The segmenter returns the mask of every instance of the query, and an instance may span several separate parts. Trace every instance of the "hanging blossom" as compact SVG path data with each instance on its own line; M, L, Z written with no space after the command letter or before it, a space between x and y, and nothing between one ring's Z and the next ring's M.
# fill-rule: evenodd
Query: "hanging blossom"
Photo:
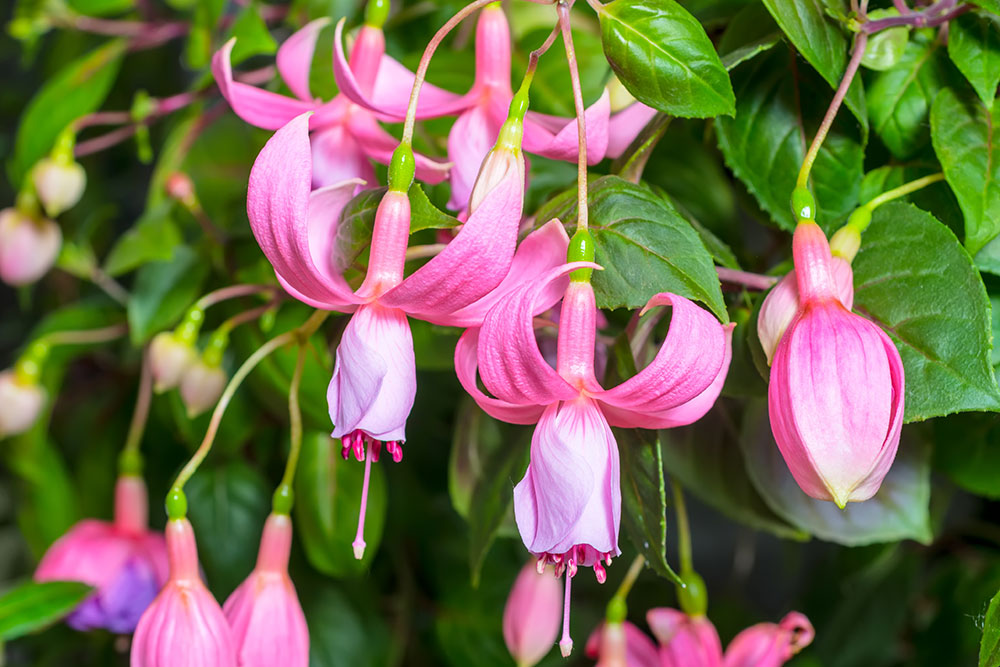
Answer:
M538 558L538 568L554 563L557 576L567 572L562 647L565 656L573 649L569 633L570 581L580 567L593 567L599 582L606 580L604 564L617 555L621 505L618 447L610 427L667 428L691 423L704 415L717 398L725 378L731 354L731 326L722 326L713 316L683 297L667 293L656 294L645 307L672 306L670 330L654 360L634 377L609 390L602 389L593 373L597 308L589 278L566 281L571 270L598 266L585 261L562 265L504 295L486 315L481 328L468 329L457 344L455 360L457 374L464 388L490 416L512 423L538 423L532 438L530 462L524 477L514 489L515 520L526 548ZM556 369L545 363L534 335L533 317L556 303L562 294ZM492 398L476 386L477 370Z
M309 121L313 167L312 180L314 187L325 187L350 179L359 178L370 186L375 183L375 173L371 161L388 164L398 141L380 126L375 114L340 93L327 103L317 99L310 92L309 75L317 39L322 29L329 24L329 19L322 18L311 22L288 38L279 49L276 58L277 70L295 98L268 91L234 80L231 65L231 55L236 39L229 40L213 57L212 70L218 86L235 113L246 122L264 129L277 130L306 112L314 112ZM385 54L385 42L382 30L377 25L365 24L360 31L352 51L349 68L359 89L368 92L385 88L410 91L415 76L399 63ZM427 183L440 183L448 174L448 165L415 154L416 176ZM429 105L448 98L450 94L425 84L423 97Z
M449 206L456 210L465 209L482 161L496 140L513 96L511 84L511 41L509 24L501 7L487 6L481 11L476 31L476 68L474 84L468 93L460 96L436 90L420 94L419 116L425 118L454 115L458 116L449 134L448 156L453 165L450 174L452 193ZM605 92L586 112L588 163L595 164L606 157L619 157L657 111L637 103L610 118L609 92ZM343 21L340 21L335 38L335 76L341 92L355 103L376 113L385 120L397 121L405 115L410 88L377 83L372 91L367 90L345 57L342 42ZM558 160L576 161L579 152L576 119L529 112L525 118L523 148L527 152Z
M407 315L445 326L475 326L496 298L489 295L508 277L513 260L522 279L528 279L537 263L532 249L555 238L565 244L565 232L554 227L541 231L514 256L524 194L524 169L520 141L527 91L515 104L510 121L483 167L484 176L473 197L477 204L455 238L435 257L407 277L403 275L410 228L410 204L406 192L413 180L412 161L402 145L390 169L390 185L376 212L366 280L353 291L340 272L346 267L334 248L339 213L353 191L354 181L310 192L311 157L308 135L308 115L299 116L275 134L260 153L252 170L248 190L248 214L253 233L286 290L301 301L318 308L354 313L338 346L328 398L334 438L341 438L344 458L352 454L366 466L355 554L360 559L364 552L363 528L370 464L379 458L383 445L395 461L401 461L406 422L415 397L416 383L413 345Z
M627 621L618 623L604 622L595 629L586 643L585 653L588 658L597 660L596 667L660 667L659 659L656 645L646 634L635 625Z

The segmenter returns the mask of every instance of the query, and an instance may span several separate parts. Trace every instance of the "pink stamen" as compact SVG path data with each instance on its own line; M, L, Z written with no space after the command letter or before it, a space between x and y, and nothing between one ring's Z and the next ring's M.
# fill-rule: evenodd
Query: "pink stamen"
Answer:
M382 441L372 440L371 458L373 463L377 463L379 459L381 453L382 445Z
M599 561L593 565L595 576L599 584L605 583L607 579L607 575L606 571Z
M536 563L536 570L539 575L544 574L547 562L547 556L543 554L543 555L539 557Z
M573 641L570 635L569 623L570 617L571 591L571 583L572 575L567 575L565 582L565 587L563 617L562 637L559 643L561 653L564 658L568 657L572 653L573 645Z
M358 430L353 433L354 438L353 441L353 449L356 460L360 462L365 460L365 442L366 438L364 434Z
M363 538L367 500L373 456L370 455L365 458L365 469L357 532L355 539L352 545L354 552L355 558L359 560L363 559L366 544ZM369 452L373 449L374 445L369 443Z

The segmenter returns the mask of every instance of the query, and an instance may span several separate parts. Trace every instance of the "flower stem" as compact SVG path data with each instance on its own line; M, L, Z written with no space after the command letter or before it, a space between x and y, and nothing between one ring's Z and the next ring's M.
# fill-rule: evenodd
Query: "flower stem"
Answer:
M571 30L570 11L573 0L559 0L557 8L569 69L577 119L578 137L578 213L576 231L587 231L589 222L587 175L587 146L585 112L579 73Z
M139 457L139 448L148 418L152 394L152 375L148 351L148 347L143 354L138 393L134 410L120 460L120 467L126 472L123 468L140 467Z
M278 292L278 288L272 285L254 284L241 284L226 287L215 290L204 295L195 303L194 308L202 310L226 300L260 293L273 292Z
M716 267L716 271L721 281L724 282L741 285L749 289L758 290L767 290L777 282L779 278L721 267Z
M299 394L307 346L300 343L295 369L290 383L289 394L290 449L281 483L281 486L291 488L293 484L295 472L301 449L303 428Z
M682 576L693 571L693 563L689 521L683 491L679 483L672 477L671 482L674 498L678 537L678 549L680 564L680 571Z
M921 11L908 10L906 11L900 10L901 16L892 16L864 22L858 27L861 33L870 34L894 27L907 26L916 28L935 27L944 24L960 15L972 10L974 6L970 4L963 4L955 7L955 0L942 0Z
M122 337L128 333L128 325L123 323L97 329L74 331L60 331L44 335L39 340L51 346L82 344L92 344L112 341Z
M885 203L912 193L934 183L944 180L944 174L939 172L909 182L880 194L862 206L872 210Z
M615 598L619 598L625 600L645 565L645 558L641 553L635 557L614 596Z

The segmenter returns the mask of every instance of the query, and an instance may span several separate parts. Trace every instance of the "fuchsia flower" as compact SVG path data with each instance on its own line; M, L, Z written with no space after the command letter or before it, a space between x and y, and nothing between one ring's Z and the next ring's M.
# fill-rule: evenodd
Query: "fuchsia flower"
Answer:
M236 114L251 125L272 130L281 128L305 112L315 112L310 119L313 173L312 180L315 187L325 187L348 179L359 178L371 185L376 181L370 159L387 165L398 141L380 127L374 114L340 94L327 103L316 100L310 92L309 76L318 34L330 21L325 18L311 22L288 38L279 49L276 59L278 71L295 98L264 90L234 80L230 60L235 38L231 40L213 56L212 70L220 90ZM387 88L409 91L415 77L400 64L384 54L385 46L382 29L366 24L361 29L352 51L349 68L360 90L370 92ZM417 154L416 159L416 174L423 181L436 184L446 177L449 166ZM424 96L431 101L449 94L424 84Z
M38 581L68 580L84 582L97 589L67 617L67 624L79 630L103 628L115 633L130 633L167 579L167 553L163 536L148 530L146 486L140 477L122 475L115 484L115 514L113 523L90 519L79 522L49 548L33 576Z
M452 195L449 207L458 210L466 208L481 163L497 138L513 96L511 84L511 42L509 25L501 7L487 6L480 13L476 36L476 70L475 81L470 91L462 96L433 91L430 96L421 91L418 115L423 118L458 114L449 136L448 153L453 165L451 172ZM611 120L609 95L606 91L586 112L588 162L594 164L607 157L618 157L656 112L638 103ZM404 117L411 88L402 85L394 87L377 83L373 91L366 90L353 65L349 66L344 54L341 37L343 26L341 21L335 37L335 74L341 93L357 104L376 113L385 120L396 121ZM559 160L576 161L578 152L576 119L529 112L525 119L523 149L528 152Z
M267 519L263 532L256 567L249 577L231 594L224 606L224 612L233 631L239 667L307 667L309 663L309 636L305 618L293 584L288 574L288 563L292 538L292 525L289 515L272 513Z
M891 339L874 323L849 311L839 299L831 265L831 252L824 233L814 222L800 222L794 234L793 249L799 297L798 312L779 343L772 363L768 396L770 423L777 444L798 485L811 497L834 501L839 506L869 499L877 492L896 455L904 412L904 372L900 356Z
M46 218L30 216L15 208L0 209L0 280L12 286L28 285L37 281L51 269L57 259L62 243L61 231L57 223Z
M515 581L505 605L503 619L503 634L507 648L519 667L533 667L550 651L556 640L559 630L559 614L562 602L562 590L555 578L537 572L534 562L523 567Z
M779 667L812 642L815 632L809 620L801 613L791 612L782 619L779 624L763 623L752 626L739 633L728 645L725 657L724 667Z
M617 542L621 507L618 448L610 426L664 428L690 423L701 417L716 400L725 378L731 354L731 329L688 300L669 293L655 295L646 306L672 305L670 332L653 362L636 376L609 390L602 389L594 376L595 320L597 312L593 290L588 282L566 281L566 275L577 268L597 265L577 262L562 266L504 295L487 314L481 329L471 329L462 336L456 349L455 366L461 384L485 411L496 418L513 423L537 423L531 446L531 460L524 477L514 490L515 518L526 548L538 557L539 568L553 562L558 576L567 571L562 651L567 655L573 643L568 635L569 582L579 566L593 567L599 582L607 577L601 563L619 554ZM533 331L533 317L555 303L563 289L556 370L548 365L540 353ZM477 366L484 385L494 396L486 396L476 385Z
M36 380L20 377L16 369L9 369L0 372L0 439L22 433L30 428L37 420L45 405L46 393Z
M187 519L170 519L166 529L166 539L169 563L169 578L157 597L142 615L134 634L130 658L130 667L237 667L237 656L233 634L220 607L200 578L197 551L193 529Z
M586 657L597 660L596 667L661 667L656 645L638 627L627 621L620 623L603 623L596 628L588 640L585 649Z

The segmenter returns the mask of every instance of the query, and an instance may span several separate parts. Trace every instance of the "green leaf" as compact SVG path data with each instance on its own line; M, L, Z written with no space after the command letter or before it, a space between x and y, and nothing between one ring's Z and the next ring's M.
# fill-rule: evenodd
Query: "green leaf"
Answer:
M89 595L92 589L88 584L72 581L58 581L40 582L28 581L4 593L0 598L0 640L8 641L44 628L58 621L70 612Z
M124 41L116 40L109 42L67 65L45 83L28 104L22 115L15 142L13 157L8 164L8 172L12 183L20 184L32 166L51 149L57 137L72 121L99 108L107 96L116 78L126 46Z
M846 70L850 45L842 30L827 13L821 0L798 0L791 2L784 0L762 0L779 26L797 50L834 90L838 87ZM866 143L868 126L864 89L859 78L855 77L845 98L845 103L862 127L862 143ZM819 97L825 107L833 97L828 91ZM835 4L842 14L843 0L835 0Z
M596 241L596 262L605 268L594 272L593 281L598 308L638 308L644 306L654 294L667 291L702 302L725 323L728 319L719 281L711 257L698 234L666 198L658 196L648 188L625 181L616 176L604 176L591 183L589 193L590 229ZM556 217L565 222L575 220L576 200L564 192L535 216L540 223Z
M309 667L340 667L347 665L362 667L371 667L390 663L388 655L393 645L388 632L378 615L378 610L359 610L359 599L376 598L375 592L360 594L355 590L343 591L327 579L315 579L303 586L300 579L296 578L298 592L309 628Z
M170 260L176 248L182 241L181 234L171 216L172 205L166 204L156 209L146 212L133 226L120 237L110 252L104 263L104 272L111 276L117 276L150 262L165 262Z
M273 55L277 49L277 43L270 34L262 16L260 12L260 6L255 2L250 2L241 11L233 23L228 36L237 38L232 54L232 64L237 65L253 55Z
M772 436L765 400L753 401L746 411L740 442L749 475L758 491L774 512L798 528L825 540L851 546L911 539L928 544L932 538L929 513L930 485L929 449L924 442L907 437L903 438L894 463L875 496L864 502L849 504L843 511L831 502L813 499L802 491L791 474Z
M341 443L323 432L308 432L303 438L301 458L296 475L296 500L294 508L297 529L303 543L309 562L319 571L331 576L340 577L359 574L369 567L381 541L386 514L387 492L383 466L392 464L391 457L384 453L378 462L372 464L364 534L367 546L363 560L355 560L352 546L357 530L365 463L341 458Z
M737 114L735 118L719 118L716 123L719 144L728 165L780 227L792 231L795 221L789 202L806 149L806 141L814 135L828 103L825 90L826 84L806 68L796 67L795 56L787 48L775 47L765 54L739 66L732 75L737 94ZM858 204L858 192L863 173L864 149L855 124L841 114L835 121L815 161L811 175L818 206L818 220L829 231ZM789 75L790 67L797 75Z
M570 117L575 116L571 79L567 76L568 66L564 49L551 49L538 62L536 72L531 85L531 107L533 111ZM609 72L609 64L602 52L600 36L594 31L580 27L572 30L583 98L586 104L598 99L603 93ZM545 23L519 37L516 42L520 48L514 50L514 82L519 80L527 66L529 53L545 40L552 28L551 23ZM453 53L454 57L465 61L464 66L470 64L467 55L463 53ZM458 69L455 64L448 62L445 66Z
M67 5L77 12L93 16L100 16L125 12L134 8L135 4L135 0L68 0Z
M932 421L936 441L940 444L934 450L935 468L944 472L958 485L969 492L992 499L1000 499L1000 430L994 415L965 414L952 416L947 419L937 419Z
M718 46L721 56L721 62L728 71L771 48L781 41L782 35L780 30L762 5L754 4L747 6L736 15L723 33Z
M951 89L944 89L937 97L931 110L931 133L934 149L940 161L947 181L956 195L965 219L965 245L973 256L1000 232L1000 138L995 136L994 128L1000 127L1000 107L995 107L991 113L976 99L970 96L961 98Z
M270 488L260 474L241 460L221 465L201 468L188 483L186 491L189 502L189 514L198 538L200 561L205 571L209 585L219 599L224 599L234 590L253 568L263 527L270 509Z
M170 261L150 263L142 267L137 273L134 287L127 309L131 340L138 346L160 331L176 322L198 296L208 269L204 260L193 250L186 246L177 246Z
M855 288L855 310L882 326L898 346L905 369L906 386L905 421L910 422L962 411L1000 410L1000 396L990 363L991 337L991 309L983 283L970 258L949 229L929 214L909 204L891 202L876 209L870 226L865 233L860 251L853 263Z
M973 0L972 4L974 4L994 14L1000 15L1000 0Z
M213 36L226 4L225 0L200 0L189 3L185 0L183 4L194 8L194 20L191 25L184 53L187 65L192 69L200 69L210 62L213 51Z
M873 76L868 92L870 114L874 129L890 151L898 158L907 158L926 144L929 138L927 118L936 95L945 84L945 74L941 64L940 43L935 39L921 39L913 38L907 45L902 57L894 66Z
M949 23L948 44L948 53L953 62L971 84L982 101L988 108L992 108L1000 81L1000 16L979 12L962 15Z
M616 0L604 5L599 12L604 52L617 76L633 96L642 102L661 111L680 117L712 117L722 114L733 115L735 102L733 90L726 70L701 24L674 0Z
M983 632L978 663L979 667L1000 667L1000 591L990 601L983 624Z

